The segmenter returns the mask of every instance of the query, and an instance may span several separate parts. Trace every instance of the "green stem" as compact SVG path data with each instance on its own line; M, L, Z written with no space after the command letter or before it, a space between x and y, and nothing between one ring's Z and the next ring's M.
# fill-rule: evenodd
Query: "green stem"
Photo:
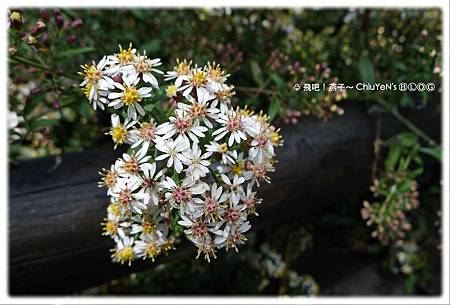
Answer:
M376 102L391 112L391 114L403 124L416 134L418 136L424 140L428 145L432 146L436 146L437 144L433 139L417 127L410 121L398 112L398 110L387 103L383 100L379 99Z
M16 55L12 56L14 57L10 57L10 60L14 62L28 65L33 66L40 69L45 70L49 69L47 68L49 67L44 66L39 63L33 61L27 58Z

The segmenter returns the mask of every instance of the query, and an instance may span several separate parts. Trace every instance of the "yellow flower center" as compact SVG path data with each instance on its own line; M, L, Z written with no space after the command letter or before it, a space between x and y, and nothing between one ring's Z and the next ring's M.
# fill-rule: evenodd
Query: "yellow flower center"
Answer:
M149 123L150 122L146 122L142 123L140 128L139 131L139 136L143 139L149 141L154 139L155 137L156 127L154 123L153 122Z
M115 254L115 255L118 261L123 264L123 263L128 262L129 265L131 265L131 262L134 258L134 250L131 246L127 246L120 250L117 250Z
M131 46L127 49L121 49L119 53L118 55L117 53L117 58L118 58L120 63L123 64L128 64L133 62L133 54Z
M149 221L147 221L143 223L142 228L143 233L149 234L153 233L156 227L156 226L153 222Z
M188 74L188 73L190 69L190 63L188 64L185 59L184 61L180 63L180 61L174 68L175 72L176 70L177 75L184 75Z
M200 117L204 117L206 114L206 105L198 103L194 103L190 109L189 113L192 117L196 118Z
M96 83L101 79L103 75L101 71L97 69L94 65L90 65L85 71L86 78L90 80L91 82Z
M242 163L236 163L235 165L231 166L230 170L233 174L238 175L242 175L244 170L244 167Z
M227 152L228 150L227 144L225 143L221 144L220 144L218 148L218 151L223 154Z
M220 80L223 74L220 66L218 65L212 64L214 65L209 66L207 72L211 79L216 80Z
M113 214L117 216L119 216L121 214L121 210L119 205L115 203L113 203L108 206L108 211Z
M136 71L140 73L144 73L148 72L151 68L151 67L144 59L135 64Z
M175 95L177 91L177 89L175 85L169 85L166 89L166 93L168 97L171 97Z
M206 75L203 71L197 71L193 74L191 82L193 86L197 87L204 86L206 83L207 82Z
M112 221L108 220L105 224L104 231L112 235L115 235L117 232L118 226L117 222Z
M154 257L158 255L159 254L161 249L156 245L154 243L150 243L152 244L149 244L146 250L146 257L150 257L154 262Z
M111 135L114 142L119 144L123 144L127 136L128 132L124 126L120 124L120 125L113 127L110 130L110 135Z
M122 97L123 103L128 106L135 104L141 100L141 98L137 89L133 86L131 87L126 87L124 93Z
M100 174L104 177L101 178L102 182L98 184L100 185L98 186L105 186L109 188L110 188L115 185L118 176L116 172L111 170L102 170L104 171Z

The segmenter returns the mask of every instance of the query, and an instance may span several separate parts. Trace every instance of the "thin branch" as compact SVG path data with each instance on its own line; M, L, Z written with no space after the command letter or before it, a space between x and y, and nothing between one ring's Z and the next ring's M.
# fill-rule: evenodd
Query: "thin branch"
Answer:
M387 103L383 100L379 99L376 99L377 103L384 107L386 109L390 111L393 116L412 131L418 136L424 140L428 145L432 146L436 146L438 144L433 139L417 127L410 121L398 112L398 110Z

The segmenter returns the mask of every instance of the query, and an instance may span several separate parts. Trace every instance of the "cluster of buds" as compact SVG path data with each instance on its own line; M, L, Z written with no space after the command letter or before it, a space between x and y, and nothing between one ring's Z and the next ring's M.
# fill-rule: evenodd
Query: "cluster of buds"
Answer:
M150 59L145 54L138 54L131 44L127 49L120 48L118 53L103 57L98 64L84 65L81 74L84 78L81 85L94 108L109 109L114 112L111 117L112 125L109 133L116 145L129 144L131 149L103 172L100 186L105 186L111 201L104 225L104 234L112 237L116 244L112 256L114 261L130 264L136 258L154 258L172 248L180 228L198 249L198 258L201 254L209 262L219 248L235 249L246 241L245 234L251 227L248 217L253 214L257 215L256 207L262 200L256 196L254 188L264 181L269 182L268 173L274 171L274 148L283 144L279 131L269 124L267 116L232 107L233 86L226 83L228 77L215 62L202 67L194 66L188 61L178 61L173 70L165 73L155 67L161 66L160 59ZM167 121L157 121L149 112L159 101L153 100L162 92L173 101L175 106ZM170 84L161 89L154 74L163 75Z
M382 244L386 245L391 242L398 242L404 239L406 231L412 229L406 214L413 209L415 209L419 206L417 186L417 181L405 179L399 183L399 178L405 176L399 172L394 172L375 180L374 183L370 188L376 198L382 199L372 203L364 200L361 215L366 222L368 226L374 226L375 228L371 235L379 240Z
M78 28L83 24L82 18L75 18L71 20L64 19L59 9L56 9L53 13L53 21L48 10L42 10L40 13L40 19L33 24L29 30L29 31L20 33L23 40L29 45L33 45L41 51L45 52L48 51L51 45L51 35L48 30L48 25L53 22L56 28L64 32L64 36L67 43L71 44L76 41L76 35L71 31ZM21 11L11 10L9 19L11 27L18 29L20 29L23 23L23 17ZM10 54L13 55L13 50L10 50Z

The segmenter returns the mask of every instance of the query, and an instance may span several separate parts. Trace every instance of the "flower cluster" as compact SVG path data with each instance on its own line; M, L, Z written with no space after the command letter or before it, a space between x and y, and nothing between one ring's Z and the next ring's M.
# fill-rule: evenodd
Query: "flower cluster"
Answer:
M380 240L385 245L389 243L404 239L406 231L411 230L411 225L406 214L413 209L415 209L419 206L417 184L416 180L406 180L402 173L394 172L389 175L383 176L379 179L375 179L374 183L371 189L376 198L382 199L372 203L364 200L361 215L368 225L376 227L371 236ZM398 179L405 179L400 187L395 184Z
M139 258L154 258L172 248L180 228L186 236L198 249L198 256L203 255L207 261L216 256L216 248L236 249L247 240L244 233L250 229L249 215L257 215L256 208L262 201L253 189L263 181L269 182L268 173L274 171L274 148L283 144L279 131L269 124L266 116L230 106L234 87L226 83L228 75L215 62L200 68L187 61L178 61L173 70L165 73L155 68L162 64L159 59L151 59L138 53L131 45L126 49L121 48L117 54L103 57L98 64L84 65L81 74L84 78L81 85L94 108L109 109L114 112L111 117L112 125L109 132L116 146L126 143L131 148L109 168L101 172L102 178L99 185L107 187L107 193L111 200L104 226L104 234L112 237L116 243L112 256L114 261L131 264L132 260ZM175 108L166 121L159 121L148 111L159 102L154 100L162 92L174 102ZM159 87L155 74L162 74L170 84L164 88Z

